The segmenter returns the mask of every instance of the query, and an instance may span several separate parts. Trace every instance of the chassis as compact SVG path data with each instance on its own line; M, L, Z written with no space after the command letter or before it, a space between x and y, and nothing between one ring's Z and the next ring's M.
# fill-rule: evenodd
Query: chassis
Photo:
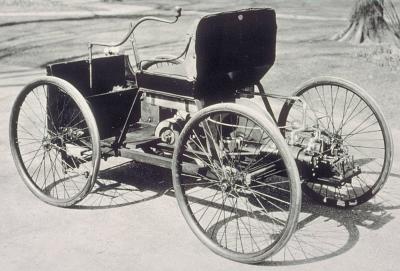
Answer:
M275 60L276 26L275 12L270 8L241 10L208 15L200 19L181 56L159 56L149 60L140 60L134 37L134 31L143 21L152 20L167 23L176 23L182 12L178 9L174 20L151 17L144 17L131 27L123 40L118 44L89 43L89 57L85 60L52 64L47 67L48 75L31 82L19 93L12 110L10 122L10 144L16 167L27 186L37 197L49 204L65 207L75 204L88 194L95 183L101 160L116 156L171 169L175 194L180 208L188 224L197 237L215 253L233 260L248 263L259 262L276 253L286 244L296 227L301 205L301 191L323 204L339 207L355 206L370 199L381 189L389 174L392 162L392 138L383 116L375 101L361 88L342 79L326 77L309 80L289 97L266 93L260 82ZM135 64L131 65L127 55L118 55L114 49L128 41L132 42ZM275 117L270 102L273 98L284 102L279 116ZM106 56L94 57L93 47L105 47ZM255 96L261 97L265 109L252 101Z

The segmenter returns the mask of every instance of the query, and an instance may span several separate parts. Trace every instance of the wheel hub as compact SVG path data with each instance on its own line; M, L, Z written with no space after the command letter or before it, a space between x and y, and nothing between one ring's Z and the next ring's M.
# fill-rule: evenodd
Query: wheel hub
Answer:
M232 186L230 182L226 180L223 180L220 185L222 191L226 193L230 193L232 190Z
M63 145L63 141L61 138L57 137L51 137L47 135L42 140L42 146L45 151L49 151L54 148L56 148Z
M225 176L221 181L220 186L222 191L224 192L232 195L231 191L236 193L234 194L238 194L246 184L245 178L238 169L231 167L225 166L223 172Z

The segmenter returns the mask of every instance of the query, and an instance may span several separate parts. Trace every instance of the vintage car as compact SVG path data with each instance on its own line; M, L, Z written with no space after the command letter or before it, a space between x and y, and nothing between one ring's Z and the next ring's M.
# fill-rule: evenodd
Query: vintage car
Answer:
M338 207L356 206L372 198L383 186L390 171L393 155L392 138L384 118L376 102L361 88L342 79L323 77L310 80L289 96L266 92L260 82L274 63L277 30L275 11L268 8L248 9L207 15L199 20L182 53L177 56L157 56L148 60L141 60L134 38L135 29L142 23L150 20L173 24L182 15L179 7L173 20L147 16L137 21L120 43L111 44L90 42L88 59L47 65L47 75L28 84L19 94L12 110L10 124L10 144L16 167L27 186L41 201L66 208L83 199L91 190L95 183L101 161L113 156L130 158L134 161L171 169L174 192L183 215L195 235L214 252L229 259L246 263L260 262L278 252L287 242L296 228L302 200L302 191L322 204ZM131 41L134 54L132 64L128 55L118 53L114 48ZM273 98L284 102L279 116L275 116L270 103ZM93 47L104 47L106 55L94 56ZM152 109L152 122L144 115L144 107ZM254 102L254 97L260 97L265 108L261 110L262 103Z

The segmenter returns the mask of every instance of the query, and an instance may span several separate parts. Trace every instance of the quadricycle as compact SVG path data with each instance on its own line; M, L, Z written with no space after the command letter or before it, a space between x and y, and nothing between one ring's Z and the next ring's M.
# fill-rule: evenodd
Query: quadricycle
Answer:
M171 169L174 192L181 211L188 225L199 240L215 253L232 260L247 263L257 263L277 253L288 241L296 228L301 206L303 192L321 204L343 208L359 205L369 200L382 188L390 172L393 152L392 138L387 124L377 104L362 88L345 80L329 77L315 78L303 84L290 96L266 92L260 82L275 61L276 38L277 28L275 11L268 8L247 9L206 15L199 20L180 55L159 55L147 60L141 58L134 37L136 28L147 20L173 24L181 15L181 9L177 8L175 18L143 17L129 27L128 34L118 43L89 42L87 59L47 65L47 75L31 82L19 94L12 109L10 123L10 143L13 157L19 173L29 189L40 199L49 204L64 207L72 206L84 198L94 186L102 161L112 157L124 157L137 162ZM120 54L116 48L126 43L131 43L133 55ZM283 105L278 115L274 115L273 100L279 100ZM94 55L94 47L104 47L105 55Z

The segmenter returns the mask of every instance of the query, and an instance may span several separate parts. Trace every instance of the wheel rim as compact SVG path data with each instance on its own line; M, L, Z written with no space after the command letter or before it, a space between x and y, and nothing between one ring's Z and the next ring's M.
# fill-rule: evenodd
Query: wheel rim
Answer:
M361 173L351 179L351 182L344 183L338 187L310 182L306 178L302 189L309 195L326 204L342 207L360 204L368 200L380 190L386 180L391 162L390 151L391 141L389 132L382 115L373 100L365 93L354 86L337 82L313 83L297 93L307 104L308 108L306 119L308 126L318 124L321 129L329 132L331 138L337 138L345 149L354 157L354 162L361 167ZM284 126L297 121L301 119L302 111L302 104L297 100L282 112L284 116L280 116L280 125Z
M214 113L204 114L193 123L187 125L182 134L176 152L176 163L174 167L174 185L181 208L187 221L196 235L215 252L230 259L247 262L256 262L277 252L286 242L292 232L300 204L297 199L301 198L295 191L294 183L287 178L288 172L285 158L281 157L274 139L264 127L251 118L243 114L219 111ZM201 168L199 172L187 173L194 164Z
M96 168L98 152L95 148L94 136L88 120L75 100L71 97L71 93L64 88L50 82L39 82L26 88L17 99L12 113L11 126L11 131L12 148L18 168L27 185L36 196L51 204L67 206L81 199L88 191L92 185L97 172Z

